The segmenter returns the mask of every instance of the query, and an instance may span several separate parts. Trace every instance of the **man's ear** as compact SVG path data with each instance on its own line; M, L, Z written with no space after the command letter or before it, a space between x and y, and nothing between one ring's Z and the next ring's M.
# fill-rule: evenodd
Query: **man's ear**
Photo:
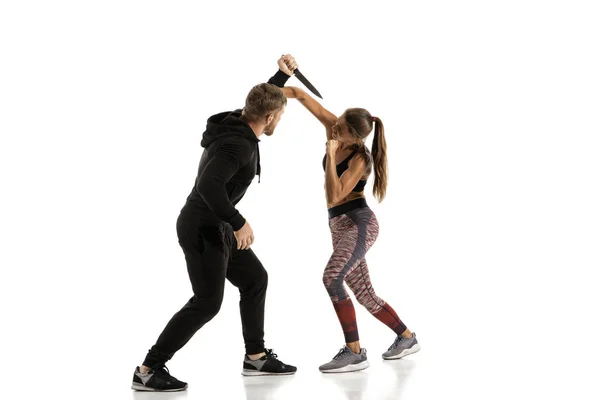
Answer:
M266 124L268 125L272 122L274 118L274 114L272 113L270 114L268 114L266 118Z

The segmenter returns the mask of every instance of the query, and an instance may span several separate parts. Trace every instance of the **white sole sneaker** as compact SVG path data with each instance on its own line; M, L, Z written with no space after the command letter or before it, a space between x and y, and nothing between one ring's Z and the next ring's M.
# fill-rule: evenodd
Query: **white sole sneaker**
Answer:
M420 350L420 346L418 342L415 345L408 349L403 350L402 352L397 355L393 356L381 356L386 360L391 360L400 359L404 357L417 352Z
M134 382L135 383L132 383L131 389L135 391L156 392L174 392L187 390L187 384L184 388L176 389L172 389L158 390L153 388L147 387L138 383Z
M294 372L279 373L271 372L265 372L253 370L244 369L242 372L243 377L244 376L269 376L288 375L292 375L296 373Z
M363 361L363 362L356 364L351 364L340 368L328 370L321 370L322 373L338 373L353 372L363 370L369 367L370 365L368 361Z

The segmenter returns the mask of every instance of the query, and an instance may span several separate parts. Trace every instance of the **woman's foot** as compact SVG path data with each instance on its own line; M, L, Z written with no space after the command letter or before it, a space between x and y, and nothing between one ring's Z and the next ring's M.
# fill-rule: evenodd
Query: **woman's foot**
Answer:
M387 360L399 359L411 354L418 352L420 350L420 346L415 335L414 331L411 338L406 338L401 336L397 336L394 342L385 353L382 354L382 357Z
M362 348L359 354L354 353L346 344L331 361L319 367L319 370L324 373L337 373L358 371L363 370L369 367L369 364L367 360L366 349Z

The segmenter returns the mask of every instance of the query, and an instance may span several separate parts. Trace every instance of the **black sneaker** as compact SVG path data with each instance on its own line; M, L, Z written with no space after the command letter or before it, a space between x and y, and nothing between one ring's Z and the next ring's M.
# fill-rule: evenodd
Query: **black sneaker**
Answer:
M187 383L182 382L171 376L166 366L162 366L153 368L148 373L144 374L140 372L139 367L136 367L133 378L132 389L138 391L167 392L181 391L187 389Z
M294 374L297 370L297 367L285 364L277 359L277 354L273 353L273 349L265 349L266 355L255 361L250 360L246 354L244 359L242 375L247 376L279 375L289 375Z

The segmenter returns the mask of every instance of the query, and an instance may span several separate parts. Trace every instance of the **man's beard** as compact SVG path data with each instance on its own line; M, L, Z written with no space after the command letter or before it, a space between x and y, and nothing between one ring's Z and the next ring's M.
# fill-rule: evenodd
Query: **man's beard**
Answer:
M275 127L274 127L270 124L264 128L263 132L266 136L270 136L273 135Z

